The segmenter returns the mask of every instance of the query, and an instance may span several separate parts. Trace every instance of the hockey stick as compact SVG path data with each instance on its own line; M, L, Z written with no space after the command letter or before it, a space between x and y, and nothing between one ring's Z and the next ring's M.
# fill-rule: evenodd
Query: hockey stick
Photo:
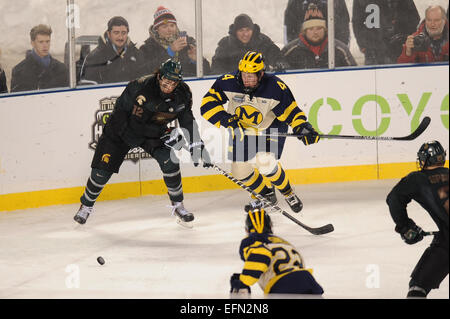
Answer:
M408 135L403 137L395 137L373 136L365 136L343 135L333 135L319 134L320 138L341 139L367 140L398 141L410 141L415 139L423 133L429 125L431 121L430 117L425 117L419 125L415 131ZM257 136L280 137L298 137L298 135L289 133L263 133L261 134L257 134Z
M230 180L252 194L255 197L266 205L274 209L300 226L309 232L315 235L322 235L331 232L335 229L332 224L328 224L317 228L310 227L304 224L286 212L277 205L273 205L271 202L261 195L255 192L243 183L237 179L233 177L227 172L221 168L214 164L211 165L215 169Z
M431 231L427 232L423 231L422 234L423 236L427 236L434 235L438 234L438 231Z

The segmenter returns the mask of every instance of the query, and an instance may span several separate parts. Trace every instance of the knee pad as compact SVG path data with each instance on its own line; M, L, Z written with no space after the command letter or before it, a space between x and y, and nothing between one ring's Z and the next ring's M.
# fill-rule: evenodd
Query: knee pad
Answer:
M95 183L100 185L104 185L108 182L111 177L113 173L111 172L99 169L93 168L91 172L91 178Z
M272 173L276 172L276 171L278 167L278 162L275 157L276 156L272 153L261 153L261 152L256 154L256 166L261 174L266 175L264 176L269 175Z
M248 177L254 172L254 168L253 167L250 163L246 162L234 162L233 161L231 170L233 177L234 177L239 180L242 180Z

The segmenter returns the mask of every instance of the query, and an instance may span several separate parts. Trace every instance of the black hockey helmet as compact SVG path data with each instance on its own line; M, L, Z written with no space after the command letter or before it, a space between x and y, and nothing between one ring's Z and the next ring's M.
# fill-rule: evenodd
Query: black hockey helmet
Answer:
M245 229L247 233L272 233L272 222L270 217L263 208L259 208L261 209L248 210L245 225Z
M439 165L444 165L446 157L446 152L442 146L438 141L431 141L423 144L420 148L417 154L417 158L418 166L422 169L430 166Z
M159 72L161 77L163 77L169 80L176 81L180 81L183 79L182 76L182 69L181 64L179 61L175 61L171 59L167 60L161 64L160 70Z

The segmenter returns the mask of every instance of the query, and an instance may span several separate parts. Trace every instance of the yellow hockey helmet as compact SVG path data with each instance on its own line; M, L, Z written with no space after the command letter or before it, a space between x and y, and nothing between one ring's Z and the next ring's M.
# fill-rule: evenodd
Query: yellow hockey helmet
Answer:
M239 68L238 68L240 72L252 73L256 73L262 70L264 70L265 67L262 54L254 51L248 51L240 61L239 64Z
M248 210L246 219L245 228L248 233L254 233L252 232L261 233L272 233L272 222L270 217L266 211L262 208L260 209Z

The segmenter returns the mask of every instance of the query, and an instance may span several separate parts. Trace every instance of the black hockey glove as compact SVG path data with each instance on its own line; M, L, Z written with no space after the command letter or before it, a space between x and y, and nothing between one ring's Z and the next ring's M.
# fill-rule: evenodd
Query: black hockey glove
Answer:
M320 140L320 136L319 135L308 121L303 123L293 128L293 133L298 136L296 137L299 139L306 145L308 145L316 143Z
M231 288L230 293L250 294L251 292L251 288L240 281L240 275L239 273L235 273L231 276L230 281Z
M403 226L398 226L398 224L395 228L395 231L399 233L404 242L410 245L414 244L422 240L423 238L423 230L418 226L417 226L413 220L409 219L407 224Z
M238 116L236 115L232 115L227 119L220 122L221 126L225 127L229 130L231 135L233 139L236 138L236 140L242 142L244 138L245 132L244 134L245 129L240 122Z
M160 139L165 146L172 149L177 150L177 151L181 149L184 144L183 137L181 130L180 130L176 128L169 128Z
M202 161L203 165L203 167L208 168L213 166L209 154L204 145L203 141L199 140L201 141L191 143L188 148L189 148L189 152L191 153L191 157L194 165L196 168L199 164L200 160Z

